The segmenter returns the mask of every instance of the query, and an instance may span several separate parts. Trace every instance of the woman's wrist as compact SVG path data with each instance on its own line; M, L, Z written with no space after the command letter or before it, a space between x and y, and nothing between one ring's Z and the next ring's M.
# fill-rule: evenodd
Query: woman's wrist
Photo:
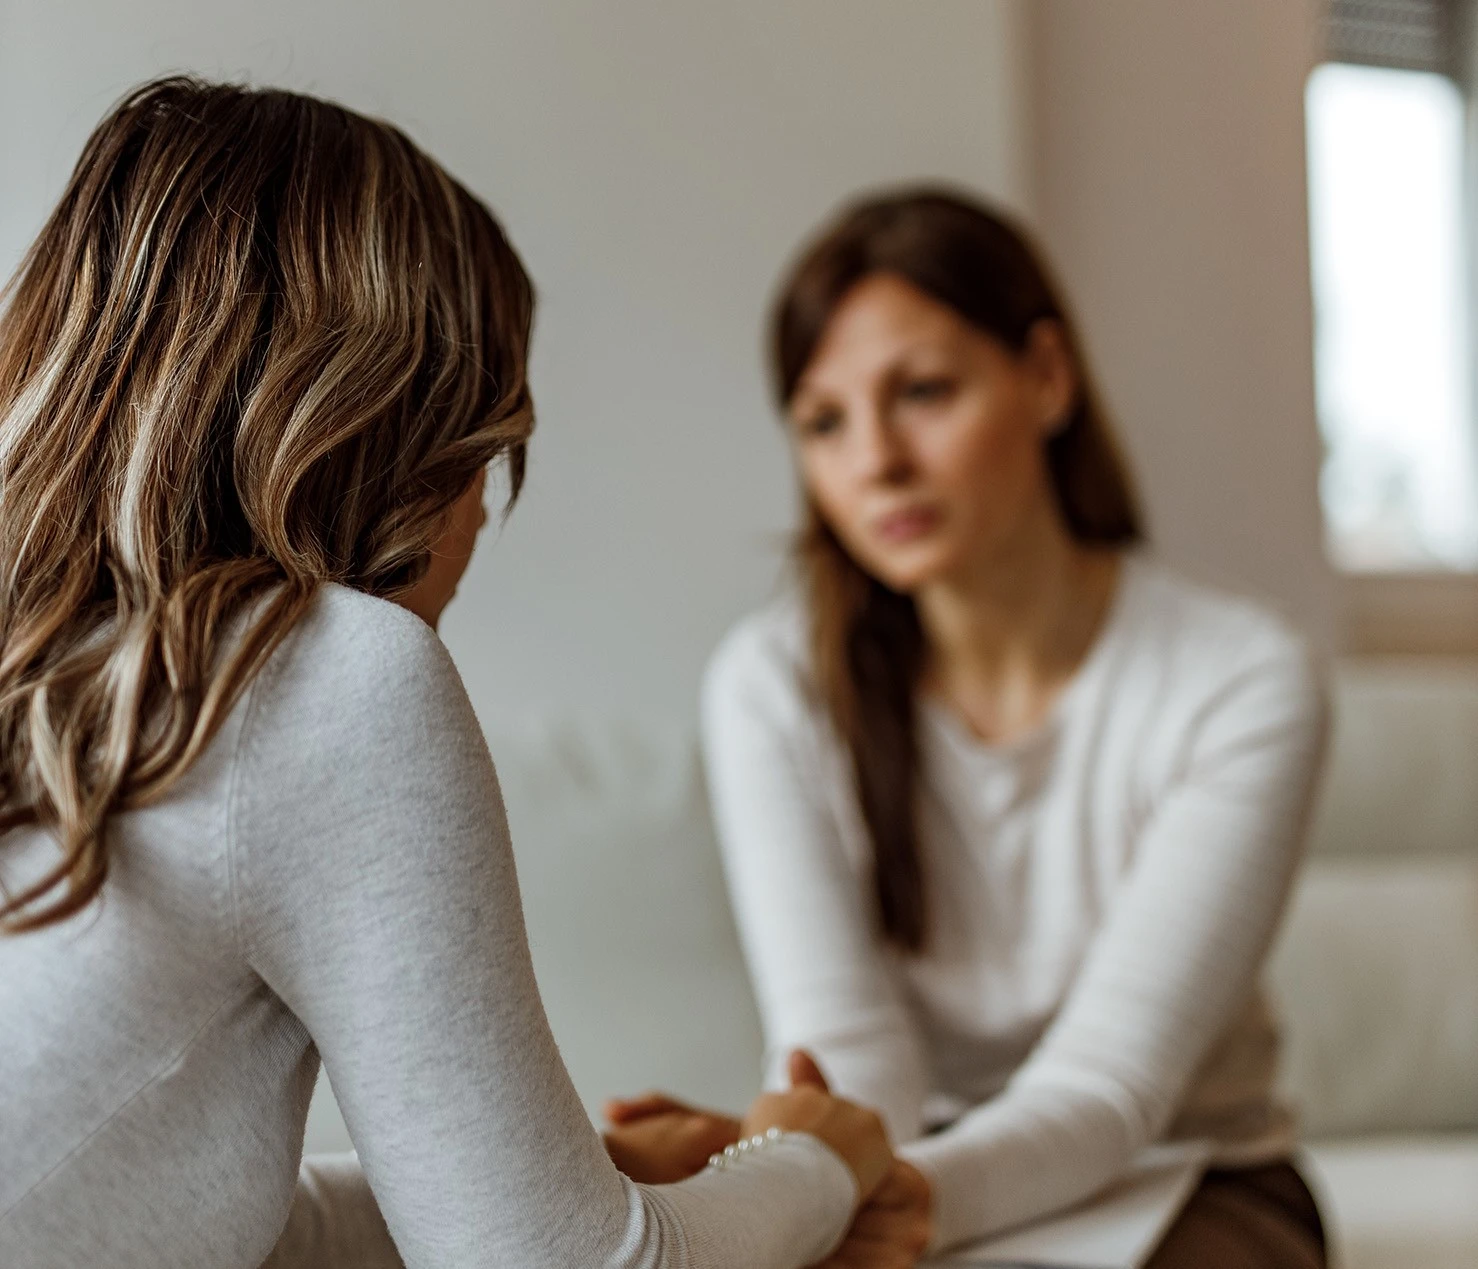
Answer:
M708 1163L709 1167L721 1170L787 1136L798 1136L803 1134L788 1134L777 1126L771 1126L765 1132L742 1138L710 1156Z
M752 1133L713 1155L698 1180L722 1186L771 1188L775 1180L782 1178L783 1190L777 1190L775 1195L795 1196L815 1213L806 1228L807 1238L814 1238L806 1264L823 1263L843 1244L854 1221L864 1209L856 1174L841 1153L820 1136L806 1129L787 1129L773 1124L762 1132Z
M682 1180L703 1170L711 1155L736 1141L740 1134L738 1121L716 1113L697 1111L682 1107L612 1123L603 1136L607 1151L619 1170L634 1181L647 1184L666 1184Z

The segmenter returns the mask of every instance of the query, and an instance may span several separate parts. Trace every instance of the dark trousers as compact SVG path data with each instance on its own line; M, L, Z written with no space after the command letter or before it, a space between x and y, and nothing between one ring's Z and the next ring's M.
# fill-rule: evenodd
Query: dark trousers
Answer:
M1145 1269L1325 1269L1327 1264L1324 1231L1317 1205L1306 1183L1291 1163L1282 1163L1245 1169L1221 1169L1208 1172L1150 1260Z

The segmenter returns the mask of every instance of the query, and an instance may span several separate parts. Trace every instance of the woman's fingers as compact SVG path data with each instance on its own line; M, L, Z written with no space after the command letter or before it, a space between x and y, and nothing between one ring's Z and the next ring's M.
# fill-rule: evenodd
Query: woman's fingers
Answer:
M634 1122L653 1115L676 1112L687 1113L699 1113L692 1107L667 1094L656 1091L650 1091L634 1098L615 1098L607 1100L603 1106L603 1115L609 1123L617 1125Z
M852 1170L862 1201L870 1197L886 1177L895 1161L881 1120L876 1113L829 1094L813 1084L801 1084L786 1092L762 1093L751 1106L741 1125L741 1134L747 1136L773 1129L811 1134L832 1148Z
M925 1253L932 1239L931 1194L927 1179L909 1164L899 1160L872 1198L859 1212L844 1242L819 1269L910 1269Z
M790 1055L788 1062L788 1072L792 1088L807 1086L829 1092L829 1083L812 1055L804 1050L795 1050Z
M618 1168L633 1180L653 1184L665 1184L684 1179L702 1170L711 1156L739 1138L739 1121L722 1116L693 1112L671 1112L646 1116L638 1120L610 1128L604 1135L607 1149Z
M919 1263L919 1256L905 1249L887 1244L859 1244L850 1240L829 1258L813 1269L912 1269Z
M866 1232L853 1230L834 1254L815 1269L913 1269L928 1248L928 1232L911 1225L895 1223L888 1227Z
M865 1209L859 1215L843 1246L881 1252L890 1248L917 1258L927 1249L932 1237L932 1225L928 1215L912 1212L895 1212L882 1215Z
M894 1164L890 1172L874 1195L870 1206L874 1210L917 1210L927 1216L932 1210L932 1193L928 1180L917 1168L903 1160L899 1159Z

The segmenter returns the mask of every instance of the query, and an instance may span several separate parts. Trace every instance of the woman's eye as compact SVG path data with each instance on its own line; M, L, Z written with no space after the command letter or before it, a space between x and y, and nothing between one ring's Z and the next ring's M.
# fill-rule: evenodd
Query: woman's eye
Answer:
M953 392L953 381L943 377L926 377L906 381L901 385L900 396L907 400L917 402L933 402L945 399Z
M840 427L841 417L837 411L821 411L798 420L796 426L802 438L818 438L833 433Z

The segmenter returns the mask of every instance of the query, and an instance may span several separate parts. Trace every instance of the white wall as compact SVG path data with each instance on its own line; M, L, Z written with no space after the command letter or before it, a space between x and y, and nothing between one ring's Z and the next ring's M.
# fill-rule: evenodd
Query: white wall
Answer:
M1322 640L1332 640L1338 629L1337 589L1323 549L1317 486L1320 451L1315 417L1302 94L1318 48L1320 0L1238 0L1234 3L1188 3L1184 0L1038 0L1030 7L1032 159L1037 220L1082 318L1088 345L1144 486L1154 540L1164 556L1206 578L1272 597Z
M138 80L171 68L271 82L322 93L399 122L496 208L541 288L533 372L540 419L526 495L499 541L486 541L444 629L486 724L536 707L689 710L703 658L728 623L770 591L795 501L785 451L764 390L758 348L764 300L784 257L836 200L872 182L942 175L1016 202L1024 191L1016 77L1016 0L937 0L924 6L877 0L754 0L726 4L647 0L330 0L326 4L277 0L0 0L0 269L9 274L58 193L88 131L113 99Z

